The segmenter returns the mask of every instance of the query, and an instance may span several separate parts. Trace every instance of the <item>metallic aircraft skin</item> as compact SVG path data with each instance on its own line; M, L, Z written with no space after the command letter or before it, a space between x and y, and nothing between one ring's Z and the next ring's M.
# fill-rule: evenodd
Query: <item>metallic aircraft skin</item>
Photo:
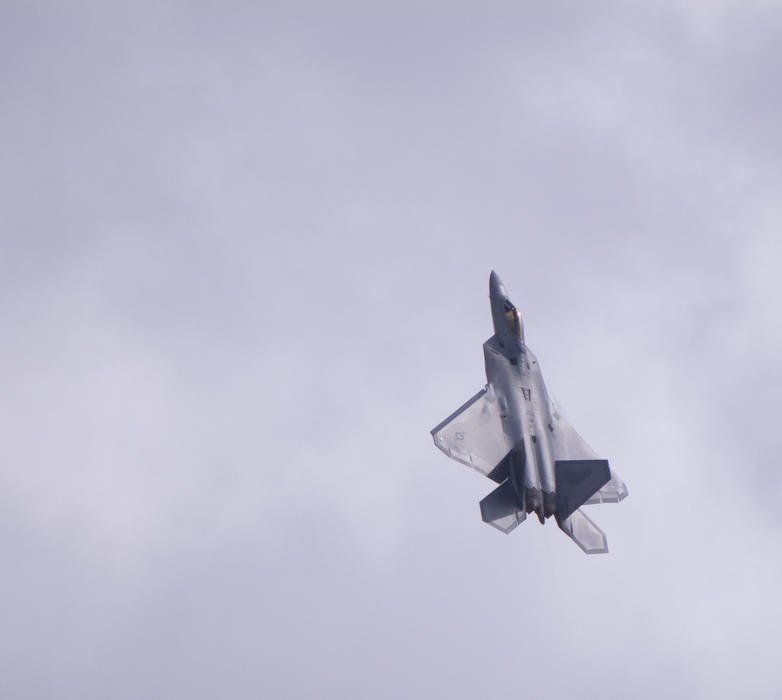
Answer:
M506 533L524 520L527 513L535 513L541 523L553 514L561 528L588 554L608 552L606 536L581 510L580 505L622 500L627 494L626 486L596 454L559 413L548 394L537 359L526 344L521 316L512 303L498 275L492 271L490 279L490 301L495 333L483 346L487 381L485 387L432 431L435 445L450 457L476 469L501 485L480 502L483 520Z

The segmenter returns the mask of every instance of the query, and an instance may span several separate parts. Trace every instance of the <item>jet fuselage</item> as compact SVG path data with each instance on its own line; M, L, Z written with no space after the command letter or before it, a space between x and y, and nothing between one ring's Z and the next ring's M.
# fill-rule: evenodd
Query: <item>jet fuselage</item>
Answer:
M497 400L503 429L513 444L524 443L525 464L521 474L511 472L511 481L518 496L526 506L527 512L535 512L541 522L555 512L556 502L556 489L553 452L550 437L554 430L555 417L536 358L523 342L503 343L505 347L501 347L495 336L483 344L487 381Z
M620 501L628 495L626 485L610 468L607 460L601 459L557 410L548 394L537 359L526 344L522 319L495 272L490 276L490 304L495 334L483 344L487 385L431 431L436 446L451 458L475 469L499 485L480 502L482 520L506 534L524 521L527 513L535 512L541 523L554 514L560 528L588 554L608 552L606 536L580 508L585 505Z

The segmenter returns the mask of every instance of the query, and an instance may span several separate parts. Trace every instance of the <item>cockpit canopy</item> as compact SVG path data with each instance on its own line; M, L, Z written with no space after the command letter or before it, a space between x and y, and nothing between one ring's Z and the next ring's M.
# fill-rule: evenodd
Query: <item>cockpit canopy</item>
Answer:
M515 337L523 340L523 324L520 314L514 305L508 300L504 300L504 312L509 332Z

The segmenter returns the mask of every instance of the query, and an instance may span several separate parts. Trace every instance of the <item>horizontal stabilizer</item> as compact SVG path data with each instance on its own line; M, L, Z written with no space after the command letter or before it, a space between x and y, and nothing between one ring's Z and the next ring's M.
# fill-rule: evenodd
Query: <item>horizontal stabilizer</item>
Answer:
M487 523L507 534L525 519L526 514L513 488L509 478L482 500L480 504L482 519Z
M558 518L564 520L585 503L612 478L607 460L557 460L555 464L555 475Z
M608 553L607 537L600 528L580 510L576 510L567 519L562 519L558 518L559 527L587 554Z

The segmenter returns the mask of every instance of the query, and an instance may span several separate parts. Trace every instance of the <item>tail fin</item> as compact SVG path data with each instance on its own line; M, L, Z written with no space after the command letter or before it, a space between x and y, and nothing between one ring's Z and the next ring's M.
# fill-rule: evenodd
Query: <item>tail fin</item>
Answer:
M611 480L611 474L607 460L556 460L555 465L555 473L558 517L563 520L567 518Z
M608 547L605 533L579 509L563 519L557 516L558 526L587 554L608 553Z
M524 506L519 500L509 479L506 479L493 491L480 502L482 519L487 523L507 534L526 518Z

